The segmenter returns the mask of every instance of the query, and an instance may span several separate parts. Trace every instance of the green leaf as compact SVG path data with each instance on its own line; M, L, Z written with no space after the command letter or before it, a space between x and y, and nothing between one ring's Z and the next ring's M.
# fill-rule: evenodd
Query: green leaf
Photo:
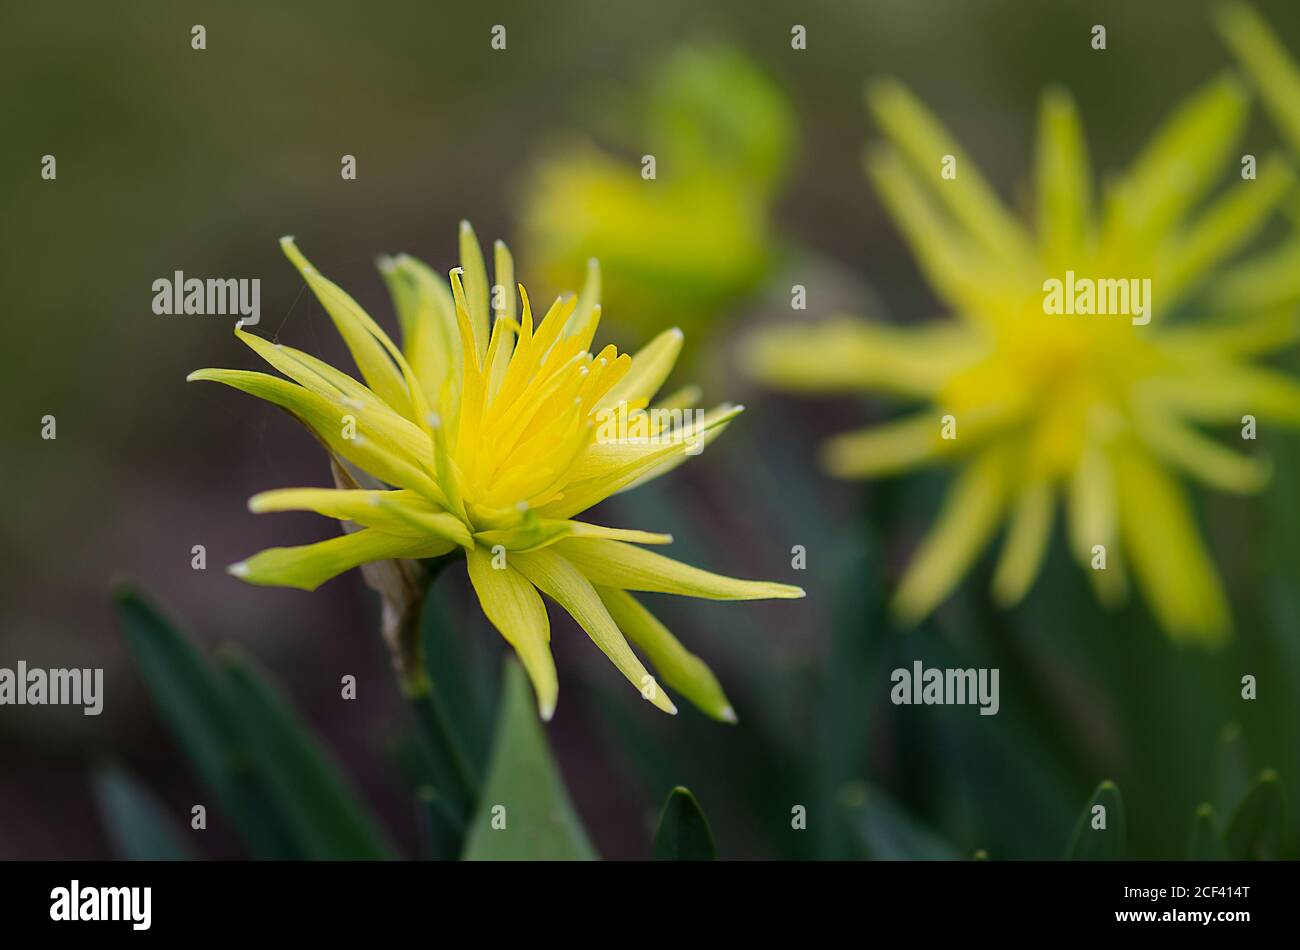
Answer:
M1126 841L1126 827L1123 803L1118 787L1109 779L1100 783L1079 816L1066 856L1070 860L1119 860L1124 857Z
M460 851L463 824L457 821L450 807L433 786L423 785L416 790L417 827L420 844L420 855L423 860L455 860Z
M475 798L475 783L444 705L433 684L426 682L418 693L407 693L407 699L419 729L421 760L433 786L437 788L450 817L457 827L463 829Z
M97 770L92 779L93 793L109 837L116 853L121 859L165 861L193 860L199 857L191 845L181 827L151 790L132 774L117 765L108 765Z
M1281 782L1276 772L1270 769L1264 769L1229 821L1226 834L1227 847L1231 857L1240 860L1270 860L1280 858L1285 832L1285 802Z
M247 732L249 747L257 772L262 777L280 815L307 858L315 859L392 859L394 848L321 744L254 660L234 648L226 647L221 656L234 705Z
M696 799L688 789L678 785L669 795L664 807L654 841L654 859L667 861L712 860L716 859L716 851L710 827Z
M475 629L463 631L471 635L468 640L458 637L441 599L438 586L433 585L426 597L421 618L421 632L427 671L454 734L475 773L482 775L490 746L493 704L488 700L496 681L496 654L489 659L486 655L498 634L489 628L484 618Z
M1188 859L1193 860L1224 860L1227 856L1222 836L1213 807L1208 803L1203 803L1197 809L1194 816L1188 844Z
M841 803L846 810L866 857L872 860L959 860L958 852L937 833L909 816L882 791L865 783L857 782L843 787L840 797Z
M880 681L874 675L883 662L882 651L891 641L878 633L887 628L886 599L881 582L879 537L873 528L826 551L827 562L836 565L834 610L829 645L818 690L814 754L819 811L827 818L814 824L818 858L847 859L854 855L854 837L846 825L845 811L837 807L836 795L861 772L862 750L868 747L882 690L865 688L863 684Z
M550 752L524 671L514 659L506 661L503 692L490 763L476 813L469 826L463 859L468 860L593 860L596 854L576 814Z
M263 858L286 859L302 856L271 811L264 789L251 772L240 725L224 684L185 637L133 588L123 586L116 591L117 609L133 661L154 702L201 781L255 856Z
M1251 783L1249 760L1240 725L1236 723L1228 723L1220 732L1214 763L1214 802L1221 811L1229 814L1241 801Z

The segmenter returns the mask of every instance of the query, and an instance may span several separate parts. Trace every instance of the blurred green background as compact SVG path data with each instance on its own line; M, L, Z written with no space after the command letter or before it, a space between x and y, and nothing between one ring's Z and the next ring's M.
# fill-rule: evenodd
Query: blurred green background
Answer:
M1171 647L1140 604L1103 614L1061 549L1022 609L1000 614L986 602L987 564L929 624L908 634L889 629L879 602L934 511L939 475L866 486L834 483L815 470L816 444L881 410L849 399L789 400L757 391L735 371L730 345L751 322L789 315L789 285L806 284L810 317L839 308L902 319L929 318L937 306L861 172L866 78L896 74L942 118L1005 196L1022 208L1040 88L1061 81L1077 96L1096 169L1123 165L1177 100L1231 63L1199 2L753 2L566 3L6 4L1 10L0 216L6 505L0 619L0 666L105 667L105 711L4 707L0 712L0 859L111 856L91 792L90 772L110 757L145 779L178 818L205 797L140 687L111 614L110 582L127 575L155 594L206 643L236 642L270 669L330 746L401 849L412 850L416 826L397 756L404 714L375 625L376 601L355 571L312 594L244 586L221 569L260 548L327 537L315 515L247 515L247 496L270 487L328 484L328 468L312 437L273 407L183 382L196 366L253 366L224 318L154 316L151 283L172 273L262 278L262 332L344 365L344 348L275 243L285 233L390 330L396 327L374 257L405 250L445 270L454 262L456 222L470 217L482 238L507 237L535 300L565 289L528 259L521 211L537 160L588 138L634 163L663 144L611 141L603 131L657 64L681 45L723 44L751 58L790 102L797 139L788 178L774 195L772 235L781 252L753 285L691 322L692 368L711 398L744 401L750 409L708 453L664 480L611 502L593 519L675 533L674 556L727 573L800 582L810 594L798 607L655 603L680 638L712 664L740 713L739 727L720 726L686 708L673 720L650 712L566 620L554 633L562 701L548 733L573 799L600 855L645 858L660 806L673 785L689 785L710 817L721 854L733 857L890 855L873 822L879 791L963 856L983 848L993 857L1060 857L1082 805L1104 777L1124 792L1132 856L1181 857L1198 802L1230 811L1247 776L1270 765L1294 791L1300 765L1300 509L1294 498L1300 455L1295 439L1266 441L1277 471L1265 495L1242 499L1200 493L1205 528L1232 595L1236 638L1216 653ZM889 670L919 658L931 665L1001 667L1002 712L888 705ZM438 581L439 599L476 682L488 682L502 649L454 570ZM1293 51L1300 50L1300 8L1285 0L1256 3ZM199 847L213 857L242 853L218 814ZM646 326L609 310L598 342L637 339ZM1277 137L1257 110L1247 149L1264 155ZM1239 699L1242 674L1259 677L1259 700ZM1108 26L1107 51L1088 47L1092 23ZM791 831L790 808L809 807L809 831ZM339 699L342 675L358 676L358 700ZM58 440L40 440L40 418L57 416ZM357 156L358 180L340 179L342 155ZM807 547L807 571L791 572L789 550ZM488 47L495 23L508 27L507 50ZM808 50L790 49L794 23L808 28ZM206 545L208 570L191 570L192 545ZM207 50L189 48L194 23L207 27ZM45 153L57 157L57 181L40 180ZM465 728L491 731L487 712Z

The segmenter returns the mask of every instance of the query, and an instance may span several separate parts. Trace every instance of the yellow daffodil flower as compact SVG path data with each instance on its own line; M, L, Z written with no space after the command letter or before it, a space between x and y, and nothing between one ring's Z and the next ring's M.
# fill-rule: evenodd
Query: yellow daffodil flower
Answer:
M284 408L305 424L334 455L375 480L376 488L292 488L258 494L248 504L253 512L308 510L343 521L357 530L316 544L266 550L229 569L247 582L310 589L351 568L381 560L434 558L461 551L484 613L518 654L533 682L541 716L551 718L558 694L548 617L539 591L563 607L647 700L670 714L676 707L631 648L637 646L667 684L714 718L734 721L734 712L713 675L630 592L660 592L723 600L802 597L797 586L732 579L688 566L641 547L670 543L668 535L605 527L573 519L599 501L669 471L718 436L742 407L688 412L689 392L649 406L675 362L684 336L668 329L632 357L609 345L595 354L590 350L600 317L599 274L593 262L583 294L557 299L536 325L523 286L515 299L513 259L503 243L495 245L495 285L489 286L485 262L473 230L464 223L460 236L462 266L450 272L450 285L406 255L380 261L402 328L401 349L349 295L314 269L289 237L281 246L321 302L350 350L365 383L301 351L235 329L237 336L287 379L246 370L202 369L188 378L225 383Z
M872 84L866 98L888 141L868 153L867 170L929 281L956 318L907 329L843 317L809 328L780 327L757 336L747 356L754 373L775 385L802 391L875 391L921 402L926 407L901 419L832 439L824 463L835 476L870 479L944 461L957 466L956 479L934 526L901 579L894 606L904 622L920 621L948 596L1004 521L1006 528L992 591L1003 606L1019 602L1039 573L1059 504L1065 511L1070 547L1107 604L1125 595L1129 570L1167 632L1176 637L1212 642L1230 629L1229 612L1218 572L1200 539L1189 500L1171 467L1222 491L1253 492L1268 479L1266 462L1207 437L1195 425L1228 426L1248 439L1260 428L1300 424L1300 389L1291 378L1257 364L1253 358L1296 340L1293 300L1212 319L1183 319L1212 276L1246 295L1260 286L1245 264L1225 271L1225 261L1255 235L1294 184L1291 169L1276 156L1259 162L1257 177L1238 176L1237 141L1248 113L1248 97L1239 82L1225 75L1196 93L1159 129L1128 171L1112 181L1096 209L1084 133L1071 97L1051 89L1042 98L1036 150L1035 219L1029 227L1007 210L968 157L935 118L897 81ZM1112 304L1132 292L1131 315L1102 312L1103 287ZM1204 208L1201 201L1229 167L1235 180ZM1087 298L1059 303L1076 285L1088 287Z
M683 46L658 65L621 111L619 136L631 148L620 157L584 141L566 143L541 160L530 175L522 215L524 242L544 278L563 287L593 254L600 257L606 277L605 295L620 320L641 333L653 332L666 311L693 333L760 284L779 254L768 208L786 175L793 150L795 120L782 92L745 56L734 49Z

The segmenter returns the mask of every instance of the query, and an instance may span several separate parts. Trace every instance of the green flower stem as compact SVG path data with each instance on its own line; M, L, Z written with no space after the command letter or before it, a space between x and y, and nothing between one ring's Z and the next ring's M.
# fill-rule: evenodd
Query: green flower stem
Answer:
M426 739L451 812L461 825L466 823L477 796L477 782L460 745L453 732L431 680L421 672L418 682L404 683L404 690L418 724Z
M408 606L397 637L399 674L403 692L415 715L416 721L427 742L448 810L462 828L467 822L477 797L478 781L437 695L436 685L428 674L425 662L425 653L421 637L421 619L424 601L436 577L449 562L449 557L425 562L427 580L416 601Z

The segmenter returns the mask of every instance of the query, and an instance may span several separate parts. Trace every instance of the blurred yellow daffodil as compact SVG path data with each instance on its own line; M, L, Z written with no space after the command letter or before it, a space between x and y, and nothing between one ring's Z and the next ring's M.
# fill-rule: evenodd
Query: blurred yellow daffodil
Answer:
M1266 463L1202 434L1196 424L1228 426L1252 439L1256 426L1300 425L1300 389L1291 378L1257 364L1253 358L1295 341L1297 327L1288 302L1198 321L1182 319L1210 278L1235 284L1243 294L1259 287L1247 264L1226 268L1226 260L1256 234L1294 184L1290 168L1271 157L1201 208L1209 190L1240 157L1233 149L1248 113L1248 97L1238 81L1223 76L1197 92L1166 121L1126 173L1111 181L1097 209L1082 125L1069 94L1053 88L1042 97L1036 151L1035 220L1029 228L1005 208L969 158L923 105L895 80L870 86L867 103L889 141L868 153L867 170L931 284L956 318L910 329L840 317L810 328L779 327L756 336L746 356L755 374L776 386L812 392L875 390L926 404L913 415L833 439L825 449L825 464L835 476L869 479L947 460L958 467L954 486L896 590L895 607L902 620L916 623L946 598L1005 521L1006 529L993 581L994 597L1005 606L1021 600L1039 573L1059 504L1065 511L1069 545L1107 604L1125 595L1129 570L1167 632L1176 637L1212 642L1230 629L1229 612L1219 575L1198 534L1190 501L1171 468L1224 491L1253 492L1268 479ZM1145 317L1107 315L1100 298L1124 299L1130 281L1135 294L1146 285ZM1060 308L1060 293L1084 285L1075 307Z
M647 591L723 600L802 597L799 587L732 579L685 565L639 546L670 543L668 535L599 526L573 518L599 501L670 470L722 432L741 407L725 405L707 413L682 414L690 394L649 405L677 357L684 337L677 329L664 332L633 357L609 345L595 354L590 350L600 317L594 264L582 296L557 299L536 326L523 286L516 303L513 259L503 243L495 246L495 284L490 287L482 251L467 223L460 233L462 266L450 272L450 286L424 265L404 255L380 261L402 326L401 349L350 296L311 266L289 237L281 246L321 302L350 350L365 383L299 350L237 330L235 334L288 379L245 370L203 369L188 378L224 383L285 408L307 426L334 455L375 480L375 488L296 488L265 492L249 500L252 512L308 510L343 521L356 530L312 545L267 549L230 569L247 582L311 589L342 572L369 562L462 554L484 613L516 651L533 682L542 718L552 716L558 693L548 618L539 591L563 607L649 702L671 714L676 707L631 648L638 646L665 682L714 718L734 719L734 713L712 673L629 592ZM597 427L610 413L620 413L624 426Z
M1265 21L1247 3L1233 2L1217 8L1219 30L1244 71L1251 80L1265 110L1294 152L1300 155L1300 68ZM1289 204L1293 231L1288 239L1266 253L1257 256L1230 281L1219 284L1215 289L1215 297L1240 307L1262 307L1300 300L1300 236L1296 227L1300 222L1300 205L1294 194Z
M794 137L791 110L778 89L744 56L733 49L682 47L658 66L641 92L620 112L637 117L618 133L633 152L619 158L587 142L566 144L541 161L531 174L523 215L523 232L529 255L545 279L563 287L593 254L600 257L605 276L605 294L618 318L646 335L658 331L664 313L673 313L675 321L693 331L756 287L777 256L768 206L788 167Z

